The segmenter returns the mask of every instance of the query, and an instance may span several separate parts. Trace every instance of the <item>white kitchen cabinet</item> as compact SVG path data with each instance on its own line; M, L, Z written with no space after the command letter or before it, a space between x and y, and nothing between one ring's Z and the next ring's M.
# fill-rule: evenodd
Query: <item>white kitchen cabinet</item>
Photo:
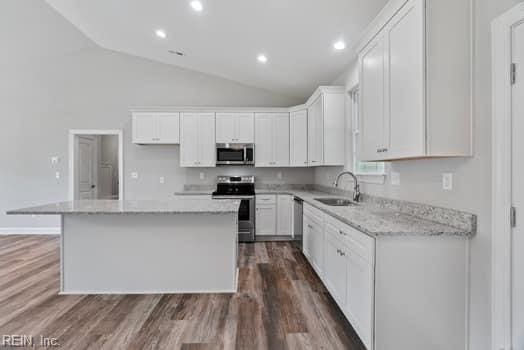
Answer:
M134 112L132 115L132 141L136 144L179 144L179 113L142 112Z
M289 113L255 113L255 165L258 167L274 167L289 166Z
M425 95L423 87L425 70L424 31L420 29L424 27L424 8L423 1L411 1L395 17L386 28L388 41L387 54L389 90L389 102L388 111L390 123L389 132L389 147L386 153L388 158L421 157L425 155L425 110L424 101Z
M312 239L313 229L312 221L311 217L310 217L304 213L303 218L303 236L302 251L303 253L311 264L311 247L313 243Z
M360 56L360 85L359 89L361 98L360 103L360 145L358 149L359 159L368 160L382 159L384 152L389 148L389 124L386 117L385 104L386 99L384 86L385 82L385 42L384 35L380 35L374 39Z
M365 345L369 350L372 340L373 320L374 276L372 263L351 250L344 251L346 260L347 284L343 291L347 293L345 297L346 301L345 310L351 323Z
M408 0L398 8L391 9L391 17L366 36L371 38L360 50L359 56L360 84L360 144L357 157L363 161L373 161L433 157L472 156L471 133L471 79L470 60L471 56L469 2L465 0L458 0L453 8L453 15L449 16L449 5L445 2L433 2L428 7L425 0Z
M254 143L254 113L243 113L237 112L235 113L216 113L216 143Z
M290 166L303 167L308 166L308 118L307 109L290 112Z
M276 234L282 236L292 236L293 232L293 196L289 195L282 195L278 194L277 197L277 227Z
M308 256L311 264L316 272L321 276L323 275L324 261L324 215L318 210L309 205L304 204L303 219L304 222L303 227L304 232L303 239L303 250L308 251L303 253Z
M323 125L322 118L323 100L320 94L316 99L310 106L308 109L308 162L310 166L318 166L322 165L323 161Z
M276 234L277 212L277 208L276 195L256 195L256 215L255 219L256 225L256 236L272 236Z
M337 302L340 308L345 309L347 301L348 273L349 266L348 261L348 255L347 250L337 237L338 235L338 229L330 223L325 223L324 266L324 280L327 287L333 297Z
M216 163L215 125L215 113L193 113L182 113L181 117L180 148L180 163L182 167L214 167Z
M345 97L343 88L335 87L320 87L312 96L308 102L309 106L308 111L308 162L310 166L337 166L344 165L345 157Z

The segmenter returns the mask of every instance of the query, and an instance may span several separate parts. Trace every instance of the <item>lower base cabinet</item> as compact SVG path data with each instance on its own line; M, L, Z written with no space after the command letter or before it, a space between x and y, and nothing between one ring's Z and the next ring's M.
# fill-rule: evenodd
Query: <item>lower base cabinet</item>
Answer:
M453 236L403 235L384 235L374 238L363 233L304 202L303 211L303 250L304 254L368 350L421 350L464 349L467 342L466 325L469 315L465 294L469 293L469 266L465 254L469 246L469 240Z
M291 237L293 234L293 196L284 194L273 195L273 194L267 195L256 195L256 235L261 236L287 236Z
M356 331L367 349L372 349L374 297L374 239L328 216L312 206L304 204L303 231L303 253L320 277L328 290Z

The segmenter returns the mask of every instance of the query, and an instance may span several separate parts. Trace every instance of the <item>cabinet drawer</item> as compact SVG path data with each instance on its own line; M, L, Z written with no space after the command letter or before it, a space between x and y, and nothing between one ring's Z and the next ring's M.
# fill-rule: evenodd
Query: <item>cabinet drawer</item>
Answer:
M362 258L369 262L373 262L374 251L374 247L375 243L373 238L359 231L348 225L341 222L340 221L329 216L327 216L326 220L328 223L336 228L338 235L342 242L347 245L350 250L354 253L358 255Z
M276 202L276 195L256 195L256 200L257 204L275 204Z
M309 216L314 220L319 222L323 222L325 214L320 210L306 203L304 203L303 208L303 215L305 215Z

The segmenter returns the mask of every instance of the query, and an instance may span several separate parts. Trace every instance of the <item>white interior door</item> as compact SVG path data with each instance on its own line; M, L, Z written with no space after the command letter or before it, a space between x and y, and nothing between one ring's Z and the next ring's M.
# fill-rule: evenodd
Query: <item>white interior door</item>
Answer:
M96 199L96 179L97 149L96 137L78 136L78 155L76 158L78 163L77 168L78 194L76 199L86 200L87 199Z
M515 83L512 88L512 193L513 206L517 209L517 213L524 213L524 139L522 135L524 132L524 80L521 72L524 72L524 22L513 28L512 39L512 49L513 61L521 74L517 74ZM513 229L512 236L512 334L513 349L524 349L524 216L519 214L519 219Z

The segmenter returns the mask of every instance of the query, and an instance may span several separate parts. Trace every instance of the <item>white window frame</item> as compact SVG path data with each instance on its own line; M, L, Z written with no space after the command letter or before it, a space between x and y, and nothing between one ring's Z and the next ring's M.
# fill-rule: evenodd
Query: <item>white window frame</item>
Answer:
M386 172L386 164L383 162L373 162L381 165L382 169L378 171L361 171L359 166L358 153L358 139L360 131L359 129L360 125L359 94L359 87L357 86L348 91L350 104L351 124L352 146L352 165L353 171L357 176L361 177L364 182L379 183L384 183Z

